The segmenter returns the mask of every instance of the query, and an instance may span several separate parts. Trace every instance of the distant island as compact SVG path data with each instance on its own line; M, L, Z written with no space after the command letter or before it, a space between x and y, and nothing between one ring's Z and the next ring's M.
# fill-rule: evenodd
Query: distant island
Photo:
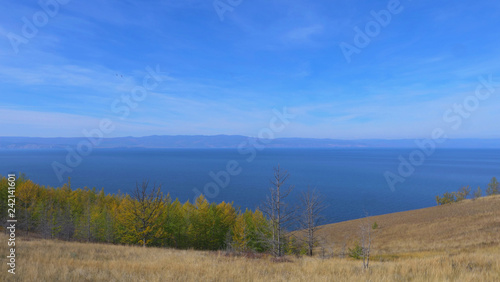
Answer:
M257 146L268 148L418 148L420 144L425 143L423 139L362 139L354 140L332 139L302 138L286 138L264 139L239 135L212 135L208 136L202 135L153 135L155 136L135 137L116 137L112 138L86 137L55 137L51 138L31 137L0 137L0 149L62 149L68 147L76 146L80 142L93 142L95 148L233 148ZM500 148L500 139L448 139L437 145L441 148L468 148L493 149Z

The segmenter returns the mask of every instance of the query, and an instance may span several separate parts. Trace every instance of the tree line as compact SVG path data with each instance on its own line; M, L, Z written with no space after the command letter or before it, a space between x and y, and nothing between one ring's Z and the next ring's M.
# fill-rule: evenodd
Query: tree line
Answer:
M470 186L465 186L454 192L447 192L440 196L436 196L437 205L443 205L456 202L459 202L466 199L471 196L473 200L482 197L483 193L479 186L471 195L471 190ZM495 177L493 177L490 182L487 186L486 192L486 196L499 195L500 193L500 187L499 183Z
M283 186L289 174L277 167L274 172L269 195L260 209L242 211L232 203L210 203L201 195L192 203L188 200L182 204L178 199L173 200L169 194L164 194L161 185L150 184L148 180L138 184L130 194L105 194L103 190L84 188L72 189L70 180L61 187L46 187L33 182L22 175L16 180L16 217L19 231L49 239L55 239L162 247L171 247L181 249L216 250L227 249L242 251L269 252L276 256L294 253L312 254L318 240L317 231L322 219L321 214L324 206L316 191L310 189L302 194L303 208L289 207L284 199L292 192L293 186ZM7 221L8 180L3 176L0 180L0 209L2 223ZM293 222L306 231L306 236L299 239L287 230Z

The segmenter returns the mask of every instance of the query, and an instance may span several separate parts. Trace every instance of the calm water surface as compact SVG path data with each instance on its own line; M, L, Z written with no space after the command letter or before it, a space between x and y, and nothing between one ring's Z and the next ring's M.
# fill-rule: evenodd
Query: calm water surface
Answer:
M209 183L214 182L209 174L225 171L228 162L237 163L242 173L230 177L228 185L217 193L212 188L207 191L214 195L209 201L230 201L243 208L254 208L259 206L267 194L274 166L279 165L290 173L289 184L296 186L289 204L296 204L298 196L308 185L320 191L328 207L325 212L326 222L336 222L360 217L367 213L371 215L381 214L426 207L435 205L435 195L457 190L464 185L470 185L473 190L480 186L484 191L492 176L500 177L500 149L446 149L438 150L424 161L405 182L397 185L395 192L391 191L384 177L384 171L397 172L400 154L406 158L413 149L267 149L257 152L256 158L248 162L249 154L242 155L235 149L99 149L92 152L70 173L64 174L64 181L71 177L72 187L103 187L106 193L127 192L134 188L136 183L146 179L162 185L164 191L182 201L191 200ZM23 172L32 180L43 185L62 186L52 168L53 161L64 164L67 152L63 150L11 150L0 152L0 174L5 175L10 172Z

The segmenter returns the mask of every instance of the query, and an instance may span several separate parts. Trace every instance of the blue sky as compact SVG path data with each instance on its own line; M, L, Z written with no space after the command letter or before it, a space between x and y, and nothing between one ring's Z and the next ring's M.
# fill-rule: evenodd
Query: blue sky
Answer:
M226 1L222 0L152 1L95 1L61 0L56 9L53 4L46 13L36 1L3 1L0 13L0 136L70 137L83 135L81 131L95 129L103 119L110 119L116 128L106 137L190 134L236 134L256 136L274 117L273 108L281 111L284 107L296 117L274 137L309 137L351 139L364 138L426 138L438 127L444 129L450 138L500 138L500 83L496 83L488 98L479 101L455 129L449 120L458 113L442 118L453 105L472 101L481 76L500 82L500 3L493 1L393 1ZM148 67L161 70L160 83L148 90L144 99L135 103L129 114L117 113L112 106L144 83ZM366 33L367 26L369 42L346 58L340 46L345 43L355 47L356 28ZM388 5L395 9L381 26L371 12L389 11ZM231 7L223 15L214 8L214 2L219 7ZM33 24L38 23L37 31L30 30L22 18Z

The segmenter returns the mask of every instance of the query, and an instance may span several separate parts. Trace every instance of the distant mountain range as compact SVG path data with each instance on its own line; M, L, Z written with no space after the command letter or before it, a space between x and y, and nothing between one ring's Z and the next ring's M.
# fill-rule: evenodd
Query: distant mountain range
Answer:
M93 148L232 148L257 146L269 148L418 148L416 141L422 141L422 139L369 139L351 140L329 139L301 138L290 138L260 139L238 135L215 135L211 136L195 135L177 135L174 136L121 137L96 139L78 138L49 138L27 137L0 137L0 149L62 149L68 147L75 147L81 142L94 142ZM449 139L436 146L440 148L500 148L500 139Z

